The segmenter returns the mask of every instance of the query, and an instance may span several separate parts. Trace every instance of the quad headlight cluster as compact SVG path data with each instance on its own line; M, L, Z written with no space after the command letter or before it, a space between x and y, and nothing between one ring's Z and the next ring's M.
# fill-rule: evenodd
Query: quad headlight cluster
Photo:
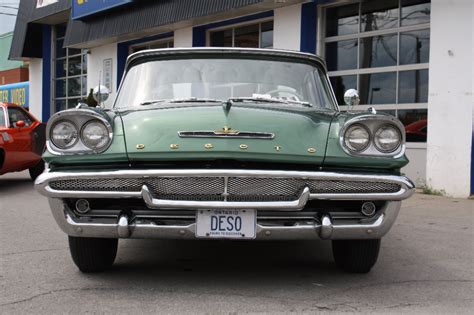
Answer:
M63 111L52 117L48 125L48 148L50 152L62 154L75 153L99 153L107 149L111 142L112 138L112 128L109 122L105 118L93 111L87 110L72 110L70 111Z
M342 130L341 137L341 143L346 152L353 155L384 156L393 156L398 154L403 150L405 138L403 127L399 121L394 117L378 115L376 116L371 115L369 116L360 116L353 120L348 122Z

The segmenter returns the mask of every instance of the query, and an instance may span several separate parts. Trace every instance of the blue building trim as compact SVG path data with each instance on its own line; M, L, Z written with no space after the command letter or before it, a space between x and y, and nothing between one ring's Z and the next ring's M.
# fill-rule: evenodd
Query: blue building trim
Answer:
M42 25L42 118L41 118L43 122L47 122L51 114L51 82L52 84L51 77L51 25Z
M129 50L130 46L142 43L163 39L173 37L175 32L167 32L169 33L164 33L133 40L122 42L117 44L117 79L116 90L120 85L121 80L125 69L126 61L129 54Z
M317 26L317 2L310 2L302 4L301 21L300 50L303 52L316 53Z
M473 195L474 195L474 121L473 124L473 128L471 142L471 177L470 190L470 194Z
M193 47L206 47L206 34L207 30L216 28L230 25L255 20L266 18L275 16L273 10L255 14L254 14L232 19L222 21L208 24L199 26L193 28L193 39L192 41Z

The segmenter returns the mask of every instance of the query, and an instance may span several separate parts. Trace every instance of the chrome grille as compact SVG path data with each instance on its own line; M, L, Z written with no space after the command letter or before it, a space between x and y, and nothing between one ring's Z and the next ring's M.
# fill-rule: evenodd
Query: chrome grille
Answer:
M322 181L312 180L307 182L309 188L312 193L356 193L394 193L400 190L400 185L395 183L375 182L348 181L334 180L324 180Z
M143 185L147 185L156 198L175 200L220 201L224 200L233 201L285 201L298 199L304 187L309 187L311 192L317 194L355 194L378 193L396 193L402 188L398 183L376 182L306 179L270 177L265 178L255 177L241 177L235 176L227 178L227 192L226 194L225 177L176 177L126 178L66 179L50 181L49 186L53 189L60 191L116 191L139 192Z
M224 178L220 177L161 177L147 180L145 184L151 189L158 198L173 200L188 200L211 201L218 201L223 200L222 194L224 190Z
M283 201L294 200L298 198L302 190L305 186L305 182L303 180L290 178L263 178L241 177L230 177L228 180L228 201L264 201L268 200L273 201Z
M134 178L97 178L93 179L70 179L56 180L49 183L50 187L56 190L66 190L89 191L140 191L143 184L143 180Z

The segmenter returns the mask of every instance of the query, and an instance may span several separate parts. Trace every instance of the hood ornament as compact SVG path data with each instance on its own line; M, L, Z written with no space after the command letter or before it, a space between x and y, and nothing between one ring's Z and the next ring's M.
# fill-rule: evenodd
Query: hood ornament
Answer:
M227 116L232 106L232 101L229 100L229 101L224 102L222 105L225 115Z

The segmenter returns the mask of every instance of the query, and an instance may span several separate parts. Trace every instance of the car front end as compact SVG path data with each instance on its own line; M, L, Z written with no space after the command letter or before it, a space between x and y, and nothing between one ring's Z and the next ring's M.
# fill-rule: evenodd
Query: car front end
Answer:
M82 271L99 271L110 265L116 253L116 240L122 238L280 240L322 239L332 240L336 262L352 260L346 252L370 243L378 256L379 242L396 220L402 201L414 192L414 184L399 171L408 161L404 154L405 131L400 122L392 116L374 113L340 113L325 73L324 65L315 55L273 50L217 49L177 49L140 52L129 57L124 78L113 110L81 108L59 112L50 119L47 130L47 153L43 156L49 167L36 181L36 189L48 198L56 222L69 237L73 259ZM96 248L96 254L108 247L109 256L93 263L81 250L84 242ZM373 253L363 265L339 265L350 271L367 272L375 262Z

